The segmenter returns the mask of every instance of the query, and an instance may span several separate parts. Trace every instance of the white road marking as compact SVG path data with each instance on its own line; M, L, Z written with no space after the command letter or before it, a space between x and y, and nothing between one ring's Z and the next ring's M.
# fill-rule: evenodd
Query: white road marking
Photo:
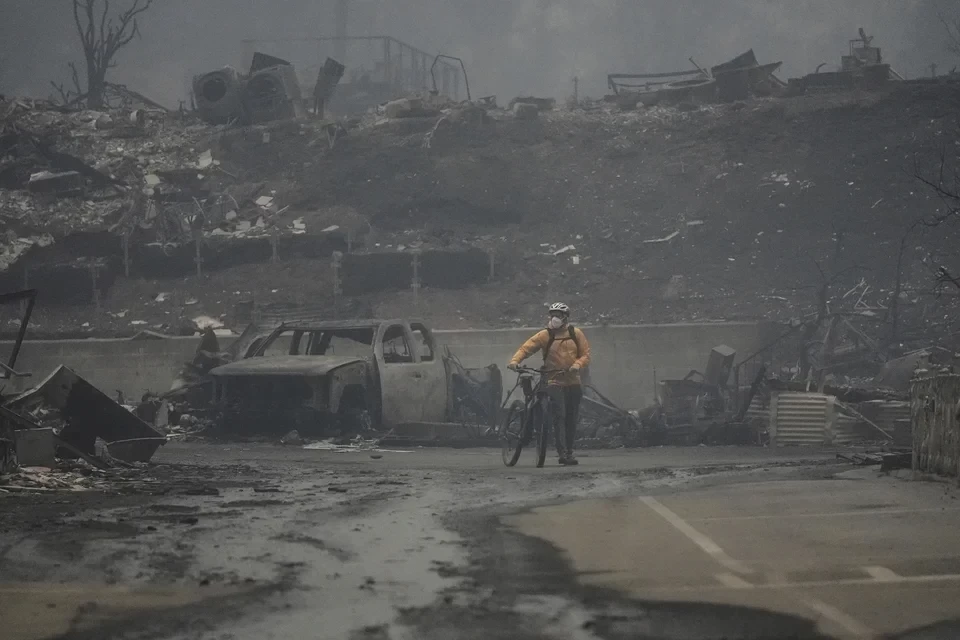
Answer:
M901 578L898 574L888 568L880 566L866 566L861 568L877 582L894 582Z
M734 589L748 589L753 587L753 585L742 578L736 575L729 573L716 574L715 578L722 584L727 587Z
M751 574L750 569L724 552L722 548L707 536L697 530L678 515L654 498L646 496L639 499L653 510L720 564L729 569L733 574L726 573L715 576L722 586L712 588L744 590L764 585L753 585L735 574ZM842 629L852 637L867 639L876 637L876 633L860 622L837 608L811 596L801 595L800 599L805 606ZM797 585L765 585L769 588L795 586Z
M885 509L808 513L780 514L767 514L732 516L725 516L694 518L688 519L693 522L732 521L751 520L821 518L881 515L898 515L922 513L943 512L943 513L960 511L960 508L944 507L912 509Z
M881 584L877 579L870 577L865 578L857 578L815 581L772 583L752 583L752 588L757 590L817 588L822 587L847 586L865 586ZM960 574L941 574L939 575L911 576L899 576L884 580L882 584L915 584L949 582L960 582ZM732 588L725 585L710 584L701 586L664 587L652 587L647 591L656 592L695 592L709 590L722 590Z
M866 639L873 638L877 635L876 632L840 610L816 598L803 596L801 600L806 606L824 618L838 625L853 637L860 639Z
M729 556L713 541L705 535L696 530L679 516L654 498L646 496L640 497L640 501L644 503L690 540L727 569L737 574L748 574L752 573L751 569Z

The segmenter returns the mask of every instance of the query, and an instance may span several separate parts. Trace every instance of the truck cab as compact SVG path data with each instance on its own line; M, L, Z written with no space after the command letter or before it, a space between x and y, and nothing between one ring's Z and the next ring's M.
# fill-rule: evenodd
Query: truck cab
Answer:
M214 399L219 409L221 426L226 430L263 431L265 425L277 425L277 430L296 428L305 433L324 432L353 421L365 421L370 426L389 427L408 422L440 422L448 415L451 397L448 372L431 330L424 322L400 320L343 321L286 323L253 339L238 361L213 369L211 374L215 382Z

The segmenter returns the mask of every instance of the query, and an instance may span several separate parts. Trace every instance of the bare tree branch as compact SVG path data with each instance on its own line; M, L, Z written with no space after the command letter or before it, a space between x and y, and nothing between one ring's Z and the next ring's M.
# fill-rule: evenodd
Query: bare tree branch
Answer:
M92 108L98 108L104 105L107 72L116 66L115 55L140 35L138 17L151 8L153 0L134 0L128 8L112 18L112 0L72 0L74 20L78 35L82 45L87 69L86 78L87 88L85 93L88 106Z
M948 39L947 50L955 55L960 56L960 16L948 16L942 10L938 10L937 16L943 27Z

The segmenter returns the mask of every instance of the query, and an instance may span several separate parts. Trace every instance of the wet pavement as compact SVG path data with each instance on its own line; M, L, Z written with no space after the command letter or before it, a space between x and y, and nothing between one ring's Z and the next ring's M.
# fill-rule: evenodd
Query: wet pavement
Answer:
M584 453L580 467L535 469L528 457L506 470L493 450L315 451L260 444L170 444L156 458L149 492L115 495L90 493L0 496L0 613L5 639L76 638L194 638L201 640L288 638L452 639L525 638L764 638L875 637L960 616L960 508L951 485L911 482L837 464L832 451L696 447Z
M521 532L542 538L564 551L583 584L613 588L639 600L690 601L753 607L816 619L821 632L837 637L868 637L897 633L960 615L960 514L957 492L938 486L877 477L876 471L852 471L826 479L746 481L732 485L595 500L541 508L505 520ZM603 523L589 533L576 524L584 522Z

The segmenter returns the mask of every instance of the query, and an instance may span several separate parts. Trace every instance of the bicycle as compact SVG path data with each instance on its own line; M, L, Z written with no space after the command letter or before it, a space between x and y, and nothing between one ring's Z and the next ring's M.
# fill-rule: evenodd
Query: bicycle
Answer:
M511 403L500 429L500 437L502 441L502 458L505 465L511 467L517 463L523 448L536 438L536 467L542 468L545 462L551 424L550 399L547 393L547 375L565 372L561 370L547 370L517 367L517 382L508 395L503 407L518 387L522 388L524 399ZM534 377L539 374L539 379L534 385Z

